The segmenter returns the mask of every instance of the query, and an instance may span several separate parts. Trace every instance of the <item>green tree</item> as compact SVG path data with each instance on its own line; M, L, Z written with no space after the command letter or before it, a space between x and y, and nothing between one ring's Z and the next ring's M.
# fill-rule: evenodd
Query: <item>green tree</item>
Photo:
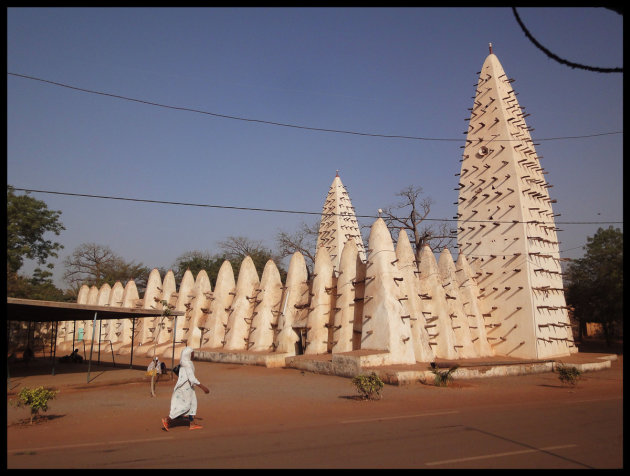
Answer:
M264 247L262 242L249 239L245 237L236 237L230 236L225 240L218 243L221 252L220 257L224 260L229 260L233 267L235 276L237 276L242 262L247 255L251 257L260 278L262 277L262 273L268 260L273 260L277 267L283 282L286 277L286 271L280 266L281 256L275 254L270 250Z
M580 338L582 338L586 322L596 322L602 325L607 344L610 345L610 340L615 334L616 326L623 326L623 234L621 230L611 226L606 229L599 228L594 236L587 238L587 243L584 248L586 252L585 256L570 263L565 274L568 283L566 297L567 303L574 308L574 316L580 324Z
M213 255L209 253L195 250L186 252L180 255L176 260L172 267L175 277L177 283L180 283L183 276L188 268L195 278L202 269L206 271L212 285L216 284L216 278L224 259L219 256Z
M133 279L139 291L143 291L146 287L146 283L151 270L143 264L132 261L128 262L118 256L105 267L103 281L112 286L115 282L120 281L123 285L128 281Z
M14 272L8 272L7 277L7 296L17 298L64 302L70 302L74 301L72 294L56 287L52 280L52 273L36 267L31 278L24 277Z
M14 187L7 185L7 258L8 270L17 273L22 266L25 258L36 260L40 264L45 264L50 257L58 257L57 251L63 248L61 244L45 238L46 233L51 232L58 236L65 228L59 219L62 211L49 210L45 202L36 199L27 195L16 195Z
M60 390L50 390L41 386L33 389L25 387L19 392L17 400L12 401L13 404L19 407L30 407L30 424L33 424L33 419L38 417L40 411L48 411L48 402L56 397Z

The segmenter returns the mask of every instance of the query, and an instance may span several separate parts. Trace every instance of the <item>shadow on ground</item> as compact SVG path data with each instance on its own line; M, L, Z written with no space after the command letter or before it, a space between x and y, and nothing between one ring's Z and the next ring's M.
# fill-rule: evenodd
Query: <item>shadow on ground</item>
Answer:
M585 338L580 342L576 341L579 351L585 353L596 353L613 354L623 355L623 340L618 338L611 341L609 346L603 338L590 338Z

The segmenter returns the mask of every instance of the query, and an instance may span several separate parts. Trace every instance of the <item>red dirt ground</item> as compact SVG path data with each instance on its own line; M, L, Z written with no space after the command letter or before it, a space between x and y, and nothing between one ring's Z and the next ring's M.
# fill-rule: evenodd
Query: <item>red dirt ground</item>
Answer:
M576 387L563 385L554 373L461 380L448 389L419 384L400 386L385 385L382 400L374 402L360 401L350 379L289 369L203 362L195 362L197 378L211 390L209 396L197 391L199 423L206 427L202 431L219 428L228 433L232 430L247 428L254 432L271 422L303 423L329 417L346 418L364 418L376 412L380 415L395 415L418 408L430 401L432 408L447 408L458 405L489 405L495 402L572 398L571 393L582 399L595 395L623 395L623 362L622 347L612 349L603 349L609 354L615 351L619 354L611 369L585 373ZM150 396L149 380L143 374L149 359L134 359L134 369L129 369L129 363L118 362L115 368L111 366L111 356L102 357L103 363L110 359L109 365L91 365L91 381L87 383L87 364L56 364L56 375L50 375L51 361L40 357L32 364L15 364L10 367L7 395L10 404L21 388L43 385L61 390L41 419L32 425L28 424L29 410L7 404L7 449L9 457L16 450L111 439L121 440L162 435L160 419L168 414L173 382L168 376L158 383L155 398ZM174 428L171 432L188 432L188 428Z

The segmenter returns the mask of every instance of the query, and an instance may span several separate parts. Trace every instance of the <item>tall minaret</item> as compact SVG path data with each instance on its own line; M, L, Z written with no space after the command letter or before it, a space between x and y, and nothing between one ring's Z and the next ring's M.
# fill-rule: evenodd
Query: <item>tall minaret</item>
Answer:
M329 189L323 208L317 242L317 248L326 247L333 263L335 274L338 274L342 249L347 240L352 240L356 243L361 260L365 262L365 251L363 241L353 207L348 194L342 183L338 171Z
M564 295L557 236L552 207L544 171L529 133L533 129L526 126L524 108L520 107L511 84L514 80L506 75L490 44L490 52L480 71L465 144L459 181L458 222L458 247L477 272L476 279L480 292L480 301L489 341L496 354L522 358L541 358L566 356L575 351Z

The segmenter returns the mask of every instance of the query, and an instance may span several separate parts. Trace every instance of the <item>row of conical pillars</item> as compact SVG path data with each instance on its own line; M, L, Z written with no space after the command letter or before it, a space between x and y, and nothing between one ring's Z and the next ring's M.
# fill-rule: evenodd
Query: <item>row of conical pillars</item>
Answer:
M395 249L388 229L382 219L378 219L371 227L367 262L362 261L354 240L347 241L343 249L337 273L325 247L318 250L310 281L303 256L297 252L292 256L284 286L274 261L269 260L259 280L251 257L243 260L236 283L230 262L223 262L213 291L205 271L201 271L195 279L187 270L177 290L173 273L169 271L162 281L156 268L151 272L144 297L140 299L134 282L96 287L82 286L77 303L161 310L165 301L170 308L186 314L177 318L176 339L178 346L189 345L196 349L314 355L366 349L388 353L387 363L407 364L432 361L436 358L459 359L493 355L478 300L478 291L472 271L462 253L454 263L449 250L442 251L438 262L430 248L424 247L418 264L405 232L401 233ZM170 357L175 317L159 316L154 318L138 319L134 329L135 355ZM117 353L131 352L132 323L130 319L102 321L96 334L101 342L110 342ZM58 346L72 343L73 322L65 322L60 326ZM92 321L78 321L87 339L92 337Z

